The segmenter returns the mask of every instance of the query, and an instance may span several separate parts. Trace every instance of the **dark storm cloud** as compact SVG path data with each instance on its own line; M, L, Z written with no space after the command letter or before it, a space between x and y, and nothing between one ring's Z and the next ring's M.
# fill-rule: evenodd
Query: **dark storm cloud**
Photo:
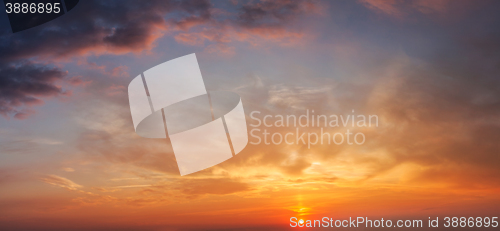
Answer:
M260 26L265 24L270 25L276 24L277 25L283 24L295 18L300 14L305 12L308 8L312 6L311 1L295 1L281 0L279 1L269 1L257 2L243 5L239 11L238 17L238 21L239 25L246 27L251 27Z
M64 90L56 85L57 80L66 81L71 85L75 79L65 79L65 71L58 68L29 64L28 59L64 58L80 55L110 53L119 54L151 48L153 42L162 35L158 30L162 29L166 30L169 26L185 24L194 20L202 21L210 19L209 9L211 6L209 2L201 0L188 2L172 1L83 1L74 9L62 17L40 26L14 34L4 27L0 36L0 59L2 63L0 75L0 113L5 116L13 115L17 118L23 118L26 114L27 109L30 105L43 103L42 99L63 94ZM186 14L184 16L170 21L172 25L167 24L163 16L174 11Z
M176 14L185 13L179 18L173 19L174 24L197 17L207 20L211 17L209 11L211 5L206 1L181 2L177 1L83 1L69 13L44 25L16 34L5 33L0 37L3 42L0 46L0 60L5 61L22 58L30 58L34 56L68 56L82 54L89 52L100 53L126 53L132 51L137 51L148 47L154 42L156 29L169 27L164 18L166 14L176 11Z
M53 97L65 94L65 91L56 85L56 82L64 78L67 73L55 68L51 68L24 62L22 63L7 65L4 64L0 65L0 114L7 117L12 114L16 118L21 119L25 117L27 112L23 107L43 103L40 99L40 97Z
M191 26L208 22L211 18L210 9L213 7L209 1L182 1L179 6L183 11L189 15L180 19L172 20L174 24L182 29L187 29Z
M273 38L284 36L298 36L294 34L289 35L280 30L264 30L271 27L278 28L305 11L311 3L307 1L274 1L250 2L234 9L236 13L230 16L232 20L211 17L214 5L206 0L195 1L81 1L76 7L66 14L45 24L13 34L7 27L7 23L0 23L5 28L0 28L0 61L6 65L13 65L24 60L62 60L74 57L107 54L113 54L118 55L133 52L139 52L152 49L155 45L155 41L169 31L186 31L195 26L202 25L212 28L223 28L225 24L234 27L249 28L253 30L242 31L239 40L244 39L249 34L255 34L266 37L268 33ZM21 104L16 102L26 102L34 97L30 96L30 90L23 90L24 94L18 99L13 96L7 101L12 103L4 104L2 109L3 113L16 113L16 107ZM53 82L44 82L44 87L52 89L58 89ZM18 92L14 83L2 88ZM34 92L37 96L37 102L47 95ZM18 72L23 72L24 65L17 68ZM38 79L37 75L32 73L32 79ZM218 44L218 50L225 46ZM58 68L53 71L64 72ZM62 77L62 81L70 81Z

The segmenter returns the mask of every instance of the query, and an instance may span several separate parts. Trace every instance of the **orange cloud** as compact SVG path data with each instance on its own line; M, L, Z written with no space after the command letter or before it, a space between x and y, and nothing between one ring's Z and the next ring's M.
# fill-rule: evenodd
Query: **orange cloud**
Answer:
M452 1L448 0L434 0L436 1L428 0L405 1L399 0L360 0L360 4L361 3L370 9L392 17L398 18L402 19L415 11L421 13L426 14L445 13L450 6Z
M40 179L42 180L42 181L49 184L70 190L77 190L78 188L82 188L82 186L78 184L77 184L70 180L63 177L58 176L54 175L48 175Z

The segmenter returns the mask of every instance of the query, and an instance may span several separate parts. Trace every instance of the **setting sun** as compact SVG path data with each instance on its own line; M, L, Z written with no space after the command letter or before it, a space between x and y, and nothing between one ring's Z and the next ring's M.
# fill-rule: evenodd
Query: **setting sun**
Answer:
M4 0L0 28L0 230L68 231L107 230L153 231L240 230L280 230L337 228L358 230L387 229L451 230L458 228L493 231L500 215L500 29L500 2L464 0L377 0L331 1L312 0L146 1L86 0L22 1Z

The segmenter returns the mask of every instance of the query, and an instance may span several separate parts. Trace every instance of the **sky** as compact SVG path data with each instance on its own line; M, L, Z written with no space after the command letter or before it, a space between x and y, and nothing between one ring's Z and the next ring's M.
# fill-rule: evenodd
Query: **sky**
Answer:
M290 217L305 219L364 217L391 219L466 216L498 217L500 204L500 42L500 1L434 0L276 1L94 1L82 1L66 14L47 23L13 34L6 13L0 16L0 230L291 230ZM240 94L249 125L257 122L250 117L252 111L261 111L260 117L274 115L303 115L307 111L327 115L378 115L378 126L324 128L331 132L362 132L366 139L362 145L330 144L308 146L304 144L248 144L244 150L229 160L196 173L180 176L174 153L168 140L143 138L134 133L127 92L129 82L146 70L159 64L192 53L196 54L207 91L231 91ZM295 132L295 127L261 127L275 133ZM305 132L318 132L318 128L308 127Z

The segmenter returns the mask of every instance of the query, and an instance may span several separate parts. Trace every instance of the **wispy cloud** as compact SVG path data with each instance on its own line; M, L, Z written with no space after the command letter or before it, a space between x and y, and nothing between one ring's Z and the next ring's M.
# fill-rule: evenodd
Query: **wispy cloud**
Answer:
M76 190L83 187L83 186L80 185L75 183L72 181L66 178L55 175L48 175L40 179L42 181L49 184L63 188L70 190Z

